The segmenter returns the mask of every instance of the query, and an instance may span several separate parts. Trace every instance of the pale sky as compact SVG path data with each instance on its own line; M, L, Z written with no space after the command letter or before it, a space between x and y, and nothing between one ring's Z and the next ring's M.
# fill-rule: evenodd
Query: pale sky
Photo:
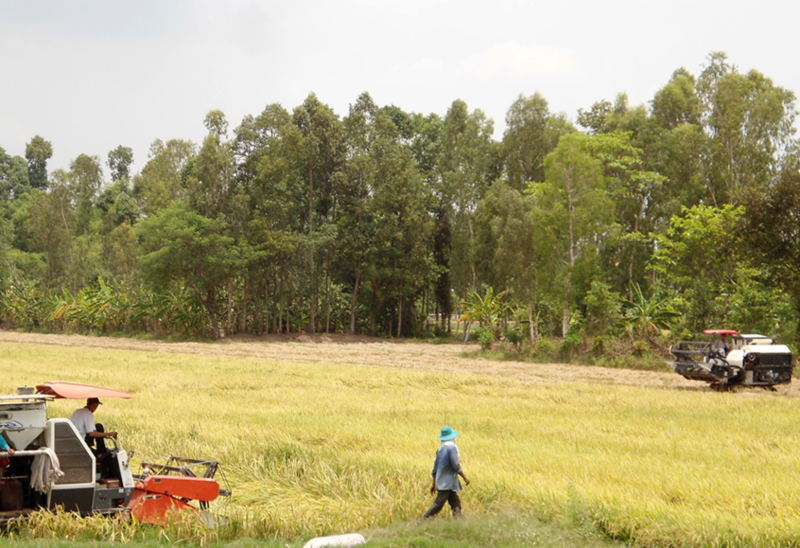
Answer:
M24 155L25 144L37 133L52 143L54 152L47 169L65 168L80 153L99 156L105 166L108 152L120 144L134 149L134 173L145 165L151 141L181 138L200 142L205 134L203 120L207 112L217 108L225 113L232 131L247 114L258 115L267 104L279 103L291 111L313 92L342 118L361 92L368 91L378 105L394 104L406 111L444 115L453 101L460 98L495 121L496 138L501 139L506 111L519 94L543 93L554 112L563 112L574 122L577 110L625 91L632 105L647 103L678 67L699 75L711 51L724 51L741 72L758 69L777 84L800 94L800 77L796 57L800 51L796 27L800 18L800 4L790 0L734 1L675 0L668 3L637 0L567 0L544 2L513 0L293 0L0 0L0 146L13 155Z

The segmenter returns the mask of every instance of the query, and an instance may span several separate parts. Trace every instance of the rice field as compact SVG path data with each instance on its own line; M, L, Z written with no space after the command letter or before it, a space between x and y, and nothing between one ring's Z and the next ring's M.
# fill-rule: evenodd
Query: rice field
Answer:
M642 384L619 384L573 375L541 381L533 364L530 376L505 374L501 368L515 369L514 363L459 368L442 368L438 360L407 367L383 364L366 351L359 362L357 345L340 345L348 360L337 359L334 345L300 344L304 358L275 342L268 350L287 359L251 357L241 352L172 352L10 342L0 342L1 393L48 380L64 380L109 386L135 394L133 400L107 400L95 415L107 428L119 431L121 445L136 452L132 462L163 461L170 455L220 460L234 496L226 511L231 521L225 535L292 540L392 526L416 520L430 504L430 473L440 428L447 423L458 430L462 463L472 482L462 495L465 514L477 517L517 513L553 523L587 528L638 546L800 546L800 411L795 394L758 391L714 393L697 384L661 380ZM83 403L61 399L50 406L50 416L68 416Z

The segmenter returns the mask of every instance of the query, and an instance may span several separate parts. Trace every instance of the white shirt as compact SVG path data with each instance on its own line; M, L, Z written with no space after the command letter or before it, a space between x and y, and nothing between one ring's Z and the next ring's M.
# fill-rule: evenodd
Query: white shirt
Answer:
M85 437L88 433L96 431L95 422L93 414L88 408L84 407L75 411L70 418L70 421L75 425L81 436Z

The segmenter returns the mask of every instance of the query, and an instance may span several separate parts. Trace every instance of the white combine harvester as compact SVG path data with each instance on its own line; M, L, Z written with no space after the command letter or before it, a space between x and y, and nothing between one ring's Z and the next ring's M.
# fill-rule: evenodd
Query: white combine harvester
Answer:
M670 351L675 358L675 362L668 362L677 373L688 379L709 382L712 388L724 390L734 386L749 386L770 388L780 384L787 384L791 382L793 371L793 356L788 346L776 343L772 338L757 334L740 334L734 330L715 329L703 331L705 334L732 337L724 350L719 343L688 341L681 341L671 347Z
M2 472L0 484L0 525L36 510L61 508L82 514L111 514L129 512L138 520L153 523L163 523L170 512L187 510L209 515L210 503L223 496L226 503L230 497L230 489L221 489L214 476L219 470L219 462L188 459L172 456L166 464L142 463L145 475L133 475L130 466L130 455L113 440L114 446L103 458L103 466L99 466L98 459L70 420L65 418L47 418L46 404L55 398L68 398L82 400L90 398L131 398L130 394L102 387L51 380L34 388L20 388L17 395L0 396L0 429L15 450L14 456L0 451L0 457L9 457L9 464ZM199 469L201 477L197 477L193 471Z

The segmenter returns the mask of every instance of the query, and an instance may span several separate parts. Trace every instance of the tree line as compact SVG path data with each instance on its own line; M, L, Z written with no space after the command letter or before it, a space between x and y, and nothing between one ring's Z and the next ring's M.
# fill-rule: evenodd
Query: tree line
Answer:
M577 111L577 125L551 110L543 95L521 96L508 108L502 140L495 141L493 120L457 99L444 116L407 112L396 106L379 106L364 92L341 117L312 93L291 111L275 103L231 129L223 112L213 110L204 119L207 135L201 144L179 139L153 141L145 166L134 175L132 149L120 145L106 155L111 180L106 182L101 158L81 153L66 169L47 170L52 144L37 134L26 146L24 158L0 152L0 321L5 327L194 336L304 332L343 332L402 337L451 333L456 318L480 323L490 338L523 339L533 345L543 336L654 338L661 328L670 327L673 337L720 325L777 335L800 342L800 154L795 136L795 95L754 69L743 74L721 53L711 53L698 76L679 68L647 105L630 106L624 93Z

